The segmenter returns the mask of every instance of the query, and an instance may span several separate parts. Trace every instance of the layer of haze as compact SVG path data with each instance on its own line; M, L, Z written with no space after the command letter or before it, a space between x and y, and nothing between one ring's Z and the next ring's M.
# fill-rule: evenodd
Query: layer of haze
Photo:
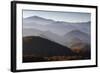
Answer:
M80 12L82 13L76 12L68 12L54 11L46 11L32 10L23 10L23 18L25 18L33 16L38 16L43 18L50 19L57 21L61 21L70 22L86 22L91 21L91 14L89 13L84 13Z

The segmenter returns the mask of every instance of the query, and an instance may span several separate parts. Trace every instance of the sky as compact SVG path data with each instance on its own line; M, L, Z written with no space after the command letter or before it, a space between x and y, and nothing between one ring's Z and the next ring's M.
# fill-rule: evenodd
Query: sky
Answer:
M91 14L89 13L84 13L80 12L82 13L76 12L68 12L54 11L46 11L32 10L23 10L23 18L25 18L33 16L39 16L47 19L51 19L56 21L60 21L71 22L87 22L91 20Z

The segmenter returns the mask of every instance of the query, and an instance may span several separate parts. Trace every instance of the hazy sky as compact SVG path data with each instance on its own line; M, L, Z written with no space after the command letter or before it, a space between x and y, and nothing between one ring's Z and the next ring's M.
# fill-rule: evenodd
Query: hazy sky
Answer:
M72 12L60 12L56 11L58 12L54 11L46 11L32 10L23 10L23 18L26 18L32 16L39 16L47 19L51 19L56 21L60 21L71 22L87 22L91 20L91 14L90 13L86 13Z

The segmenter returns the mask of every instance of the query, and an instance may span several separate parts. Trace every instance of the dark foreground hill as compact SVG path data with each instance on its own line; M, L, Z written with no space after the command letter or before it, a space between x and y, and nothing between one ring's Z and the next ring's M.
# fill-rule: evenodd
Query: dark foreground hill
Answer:
M47 39L39 37L40 36L32 36L28 37L23 37L23 62L26 62L32 59L33 59L33 56L37 62L37 58L36 60L37 57L40 61L43 60L44 57L51 57L60 56L58 57L63 56L77 56L77 54L73 52L70 48L63 46L57 43L51 41Z

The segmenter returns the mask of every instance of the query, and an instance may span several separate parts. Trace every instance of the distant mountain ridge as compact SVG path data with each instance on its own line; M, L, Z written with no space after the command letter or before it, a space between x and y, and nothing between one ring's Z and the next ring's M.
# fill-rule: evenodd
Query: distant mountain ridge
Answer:
M72 23L76 24L75 23L77 24L80 23L78 24L83 23L92 23L90 21L84 22L71 22L61 21L57 21L50 19L45 18L38 16L31 16L29 17L23 18L23 20L34 20L32 19L41 20L46 20L55 22L62 23Z
M25 28L29 27L30 28L34 28L38 29L42 31L43 30L48 31L48 30L53 32L54 33L58 34L59 36L59 34L63 35L70 31L75 30L77 29L86 33L89 33L90 35L90 22L87 22L83 23L85 22L81 23L72 23L60 21L53 21L55 20L46 19L41 17L35 16L30 16L32 17L24 18L23 21L23 25L24 23L23 28L25 27Z
M48 19L47 19L40 17L36 16L32 16L30 17L25 18L24 17L23 22L27 23L30 22L38 24L44 24L42 25L50 24L55 21Z

